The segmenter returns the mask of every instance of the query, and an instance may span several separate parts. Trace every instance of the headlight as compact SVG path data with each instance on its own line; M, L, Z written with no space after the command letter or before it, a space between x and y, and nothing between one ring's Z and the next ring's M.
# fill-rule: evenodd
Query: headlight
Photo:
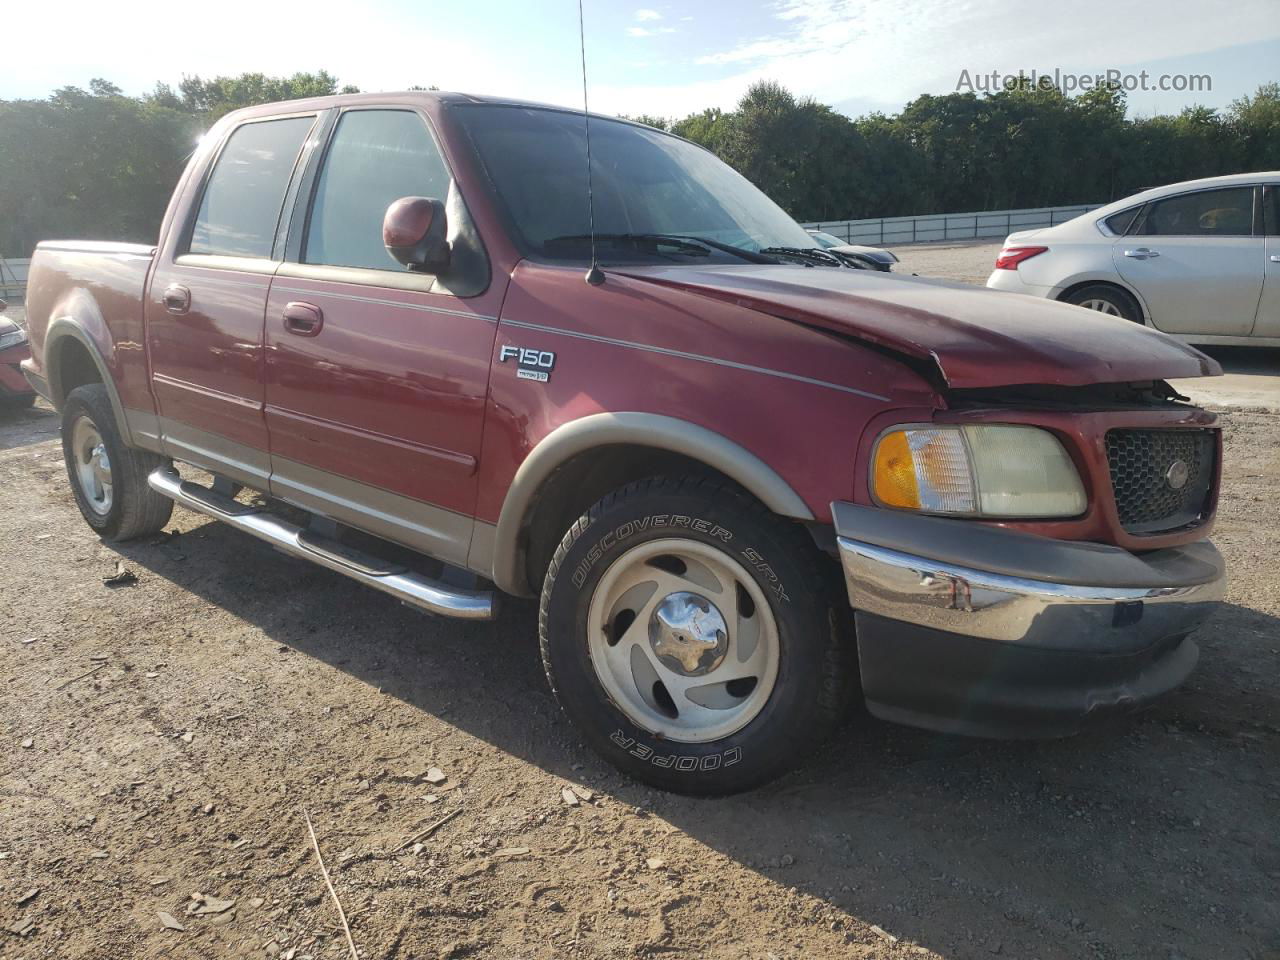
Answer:
M1078 473L1063 446L1052 433L1036 427L1007 424L955 426L918 426L895 428L880 437L873 454L871 485L874 497L881 505L930 513L992 517L1047 518L1076 516L1084 512L1088 502Z
M0 335L0 350L2 350L27 342L27 333L20 327Z

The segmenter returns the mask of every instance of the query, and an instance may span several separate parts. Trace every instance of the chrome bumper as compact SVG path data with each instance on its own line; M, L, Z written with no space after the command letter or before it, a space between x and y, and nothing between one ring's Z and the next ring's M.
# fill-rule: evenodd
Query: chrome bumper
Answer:
M1215 603L1224 597L1226 577L1220 563L1215 577L1203 582L1174 585L1160 582L1153 574L1153 585L1120 587L1055 583L993 573L951 563L944 563L841 536L838 542L851 605L858 610L911 624L982 639L1040 647L1105 652L1125 652L1140 649L1171 636L1190 632L1212 612Z
M1070 735L1094 719L1145 705L1183 682L1198 662L1198 646L1188 635L1210 615L1225 592L1225 568L1219 552L1207 541L1138 555L1107 545L1061 541L969 522L833 503L838 546L856 626L861 681L867 709L880 718L946 732L991 737L1046 737Z
M908 624L982 640L1044 648L1108 654L1135 652L1167 638L1189 633L1205 619L1225 594L1225 564L1209 541L1139 554L1108 545L1056 540L969 521L926 516L838 502L831 505L850 604L860 612Z

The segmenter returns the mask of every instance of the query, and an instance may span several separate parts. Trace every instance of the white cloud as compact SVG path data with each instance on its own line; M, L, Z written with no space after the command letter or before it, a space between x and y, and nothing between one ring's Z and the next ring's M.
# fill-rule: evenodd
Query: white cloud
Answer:
M634 19L638 22L654 21L661 20L663 17L661 13L655 10L646 8L642 8L635 11Z
M1157 18L1146 7L1118 4L1110 0L1078 0L1068 14L1029 11L1024 0L992 0L982 6L945 0L917 0L907 5L898 0L778 0L772 6L776 29L696 58L700 66L735 70L721 87L731 99L710 105L729 107L754 79L774 78L798 94L811 95L824 102L878 102L893 110L921 92L949 93L963 68L972 74L1026 70L1100 71L1167 57L1185 56L1280 37L1280 18L1275 17L1275 0L1239 0L1230 18L1206 16L1201 0L1164 0Z
M648 28L633 26L626 29L628 36L642 38L655 36L663 34L670 34L676 32L674 28L666 27Z

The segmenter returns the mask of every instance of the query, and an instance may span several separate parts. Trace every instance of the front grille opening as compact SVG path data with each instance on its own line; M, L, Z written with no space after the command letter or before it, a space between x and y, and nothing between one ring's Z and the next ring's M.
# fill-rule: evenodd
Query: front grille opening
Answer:
M1203 519L1208 502L1215 464L1216 445L1214 431L1198 429L1115 429L1106 434L1106 446L1111 479L1121 526L1129 533L1139 535L1165 533L1195 525Z

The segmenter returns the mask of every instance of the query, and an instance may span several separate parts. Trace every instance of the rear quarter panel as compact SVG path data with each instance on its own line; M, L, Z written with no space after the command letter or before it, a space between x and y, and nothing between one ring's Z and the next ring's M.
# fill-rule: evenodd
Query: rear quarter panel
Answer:
M33 258L27 286L27 316L32 355L31 370L48 381L59 402L57 361L62 337L72 335L70 327L76 328L97 352L124 408L154 413L154 407L147 381L147 366L143 328L142 297L152 257L152 248L138 245L56 242L39 244Z

